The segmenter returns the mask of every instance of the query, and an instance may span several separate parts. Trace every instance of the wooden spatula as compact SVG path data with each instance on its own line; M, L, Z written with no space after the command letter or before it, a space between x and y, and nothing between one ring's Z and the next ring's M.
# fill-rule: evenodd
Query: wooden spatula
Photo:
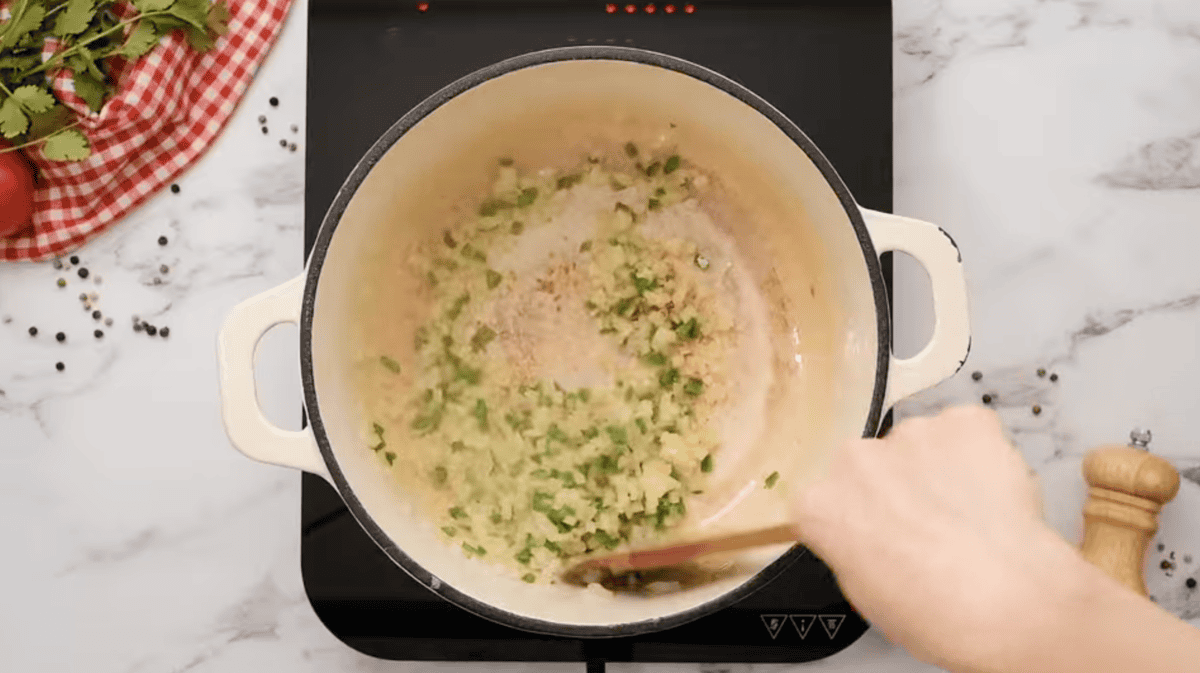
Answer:
M641 550L635 550L591 558L568 568L562 575L564 581L574 584L585 585L592 583L602 583L606 578L625 573L682 565L708 555L788 542L797 542L798 534L794 526L786 524L747 532L724 535L696 541L685 542L663 547Z

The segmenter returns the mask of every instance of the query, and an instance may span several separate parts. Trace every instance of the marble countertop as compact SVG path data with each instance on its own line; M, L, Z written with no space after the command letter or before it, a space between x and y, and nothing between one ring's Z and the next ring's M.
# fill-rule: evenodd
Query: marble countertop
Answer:
M296 275L301 269L306 3L301 0L237 114L211 151L179 183L180 193L165 192L78 254L90 279L47 265L0 265L0 489L3 606L0 610L0 670L104 673L503 670L580 671L580 665L409 664L371 660L342 645L316 619L306 599L299 574L299 477L293 472L254 463L230 448L219 418L213 335L233 304ZM1185 585L1200 569L1200 442L1188 424L1200 408L1200 272L1200 6L1190 0L897 0L895 7L896 212L942 224L959 242L969 275L975 345L963 373L903 405L907 414L990 395L1043 484L1048 518L1070 540L1080 535L1081 455L1097 444L1123 441L1135 425L1154 430L1153 450L1173 461L1185 477L1178 497L1166 509L1145 570L1151 593L1165 608L1200 626L1200 591ZM806 666L612 665L613 670L688 671L780 670L917 672L930 670L872 632L835 657ZM258 365L261 403L280 426L299 428L297 330L282 326L264 339ZM905 265L898 273L898 350L912 353L929 330L922 275ZM165 338L132 330L133 315L171 333ZM80 293L95 293L99 323L81 306ZM279 147L280 139L299 144L298 152Z

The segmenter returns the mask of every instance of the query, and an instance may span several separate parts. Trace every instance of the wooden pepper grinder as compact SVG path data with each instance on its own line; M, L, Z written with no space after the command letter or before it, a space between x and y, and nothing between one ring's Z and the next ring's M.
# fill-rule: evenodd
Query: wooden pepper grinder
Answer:
M1099 447L1088 454L1083 463L1083 475L1090 487L1087 501L1084 507L1084 534L1080 552L1086 559L1120 582L1144 596L1147 592L1142 574L1145 555L1151 540L1158 528L1158 513L1163 505L1175 497L1180 487L1180 475L1169 462L1148 452L1151 432L1135 430L1130 433L1131 445Z

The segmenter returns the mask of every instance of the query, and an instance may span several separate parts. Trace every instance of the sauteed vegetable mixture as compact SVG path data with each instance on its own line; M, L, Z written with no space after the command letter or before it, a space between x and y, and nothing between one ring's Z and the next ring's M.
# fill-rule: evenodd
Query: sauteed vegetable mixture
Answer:
M695 196L707 179L675 155L647 156L631 143L625 146L619 171L591 158L573 172L520 173L510 160L501 160L491 194L479 203L476 213L411 259L428 284L431 319L417 331L413 396L395 423L381 418L372 423L373 450L394 470L419 476L431 489L442 534L467 554L512 567L528 582L551 581L563 559L654 538L678 523L687 511L688 497L701 492L719 457L712 417L727 395L734 322L714 279L721 271L685 234L698 209ZM380 354L376 376L401 375L401 364L390 354Z

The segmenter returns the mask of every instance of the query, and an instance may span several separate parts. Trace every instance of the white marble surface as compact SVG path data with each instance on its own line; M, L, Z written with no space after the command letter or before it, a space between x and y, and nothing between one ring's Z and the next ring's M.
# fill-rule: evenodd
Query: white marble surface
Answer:
M313 616L299 579L299 479L294 473L253 463L230 449L219 421L213 351L215 329L232 304L295 275L301 268L303 156L277 146L294 122L303 129L305 6L302 2L219 144L180 182L181 194L164 193L79 254L90 281L40 265L0 266L0 321L0 384L0 588L0 670L107 673L289 671L582 670L580 666L409 664L371 660L340 644ZM1191 0L898 0L895 7L896 211L943 224L959 241L970 276L975 338L965 372L905 406L910 414L992 393L1030 462L1042 473L1049 517L1068 538L1080 531L1080 454L1099 443L1123 440L1134 425L1153 429L1153 450L1171 458L1187 476L1177 500L1165 510L1159 540L1179 565L1168 577L1155 550L1148 561L1147 580L1159 603L1200 626L1200 592L1184 588L1185 577L1200 577L1200 448L1189 425L1200 406L1200 271L1200 6ZM272 419L298 428L299 387L294 329L281 328L265 339L260 356L260 395ZM848 650L803 670L913 672L930 670L870 633ZM925 327L920 275L902 273L901 349L911 352ZM116 320L100 341L77 296L98 291L98 308ZM129 324L133 314L172 331L167 340L134 333ZM696 665L612 666L613 670L697 671ZM791 667L699 666L702 671L770 671ZM1035 376L1038 366L1061 375L1057 384ZM269 137L259 132L258 115L268 115Z

